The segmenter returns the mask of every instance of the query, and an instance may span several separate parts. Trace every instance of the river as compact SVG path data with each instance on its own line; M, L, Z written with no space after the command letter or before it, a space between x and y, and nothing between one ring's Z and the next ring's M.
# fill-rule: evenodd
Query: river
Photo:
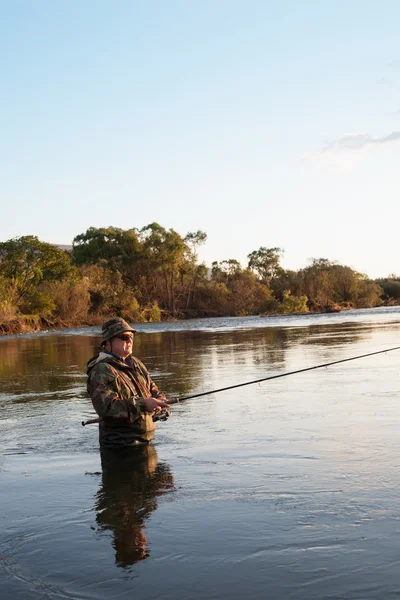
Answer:
M400 350L209 395L173 406L170 419L158 425L153 445L144 452L116 465L100 459L97 425L82 427L80 421L95 416L86 393L85 364L98 350L100 328L86 328L0 338L0 596L2 600L89 599L191 600L252 599L328 600L336 599L389 600L400 596L399 542L400 530ZM133 352L145 362L160 388L171 397L180 397L399 346L400 307L318 315L206 319L173 323L139 324Z

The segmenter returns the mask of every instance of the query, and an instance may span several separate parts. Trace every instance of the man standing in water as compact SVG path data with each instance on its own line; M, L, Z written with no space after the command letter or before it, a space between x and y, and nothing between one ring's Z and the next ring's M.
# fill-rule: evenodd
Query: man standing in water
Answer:
M88 382L87 388L95 410L101 419L99 423L99 438L101 448L131 447L149 443L153 437L155 429L155 419L168 411L169 405L164 394L160 392L150 376L144 364L132 355L133 338L136 331L130 327L128 323L121 318L113 318L102 325L102 351L88 362L87 367Z

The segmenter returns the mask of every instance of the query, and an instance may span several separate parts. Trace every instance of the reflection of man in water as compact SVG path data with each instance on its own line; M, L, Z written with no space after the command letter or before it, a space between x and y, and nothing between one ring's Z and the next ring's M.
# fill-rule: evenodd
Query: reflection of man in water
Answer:
M117 565L124 567L131 565L147 557L147 540L143 530L145 526L145 521L157 507L157 497L173 489L173 476L168 467L165 463L159 463L155 448L149 445L136 448L118 449L101 449L102 475L102 484L98 492L96 504L97 521L103 529L110 529L114 535L115 560Z

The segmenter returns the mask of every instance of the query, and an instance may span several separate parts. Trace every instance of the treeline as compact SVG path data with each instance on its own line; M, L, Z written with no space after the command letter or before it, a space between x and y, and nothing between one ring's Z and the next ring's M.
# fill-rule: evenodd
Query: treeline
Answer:
M307 267L298 271L286 270L281 267L282 249L262 247L248 254L248 263L243 267L235 258L213 263L210 269L198 262L198 248L208 240L203 231L188 233L184 238L172 229L167 230L155 222L141 229L91 228L74 238L72 248L68 251L41 241L36 236L24 236L0 243L0 323L22 318L41 319L45 322L72 325L96 324L111 315L119 315L132 322L200 316L249 315L339 310L346 308L372 307L384 304L397 304L400 300L400 280L395 277L373 281L349 267L324 259L313 259Z

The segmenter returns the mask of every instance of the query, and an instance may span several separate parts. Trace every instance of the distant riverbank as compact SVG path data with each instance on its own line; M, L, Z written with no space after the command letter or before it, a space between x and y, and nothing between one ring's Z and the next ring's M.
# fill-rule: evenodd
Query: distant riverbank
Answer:
M39 315L22 315L0 323L0 336L9 335L28 334L43 331L98 326L113 315L106 316L102 315L93 316L80 322L74 321L66 321L59 318L50 319ZM165 311L161 311L161 321L168 322L174 322L183 321L191 319L216 318L222 318L232 316L209 311L198 311L190 310L173 315ZM321 314L328 314L333 312L352 311L353 309L349 307L338 310L332 310L332 307L328 307L322 311L299 312L287 313L283 315L286 317L294 317ZM260 314L259 317L282 317L281 313ZM149 321L129 321L136 323Z
M37 315L22 315L0 323L0 335L12 335L34 333L41 331L66 329L73 328L81 328L93 326L99 326L105 321L113 316L97 315L78 322L76 320L70 321L57 318L48 318ZM181 314L174 316L164 311L161 311L161 321L176 321L194 318L221 317L226 316L221 314L214 314L210 312L205 315L205 311L190 311L190 314ZM126 319L130 322L150 322L148 321L133 321Z

